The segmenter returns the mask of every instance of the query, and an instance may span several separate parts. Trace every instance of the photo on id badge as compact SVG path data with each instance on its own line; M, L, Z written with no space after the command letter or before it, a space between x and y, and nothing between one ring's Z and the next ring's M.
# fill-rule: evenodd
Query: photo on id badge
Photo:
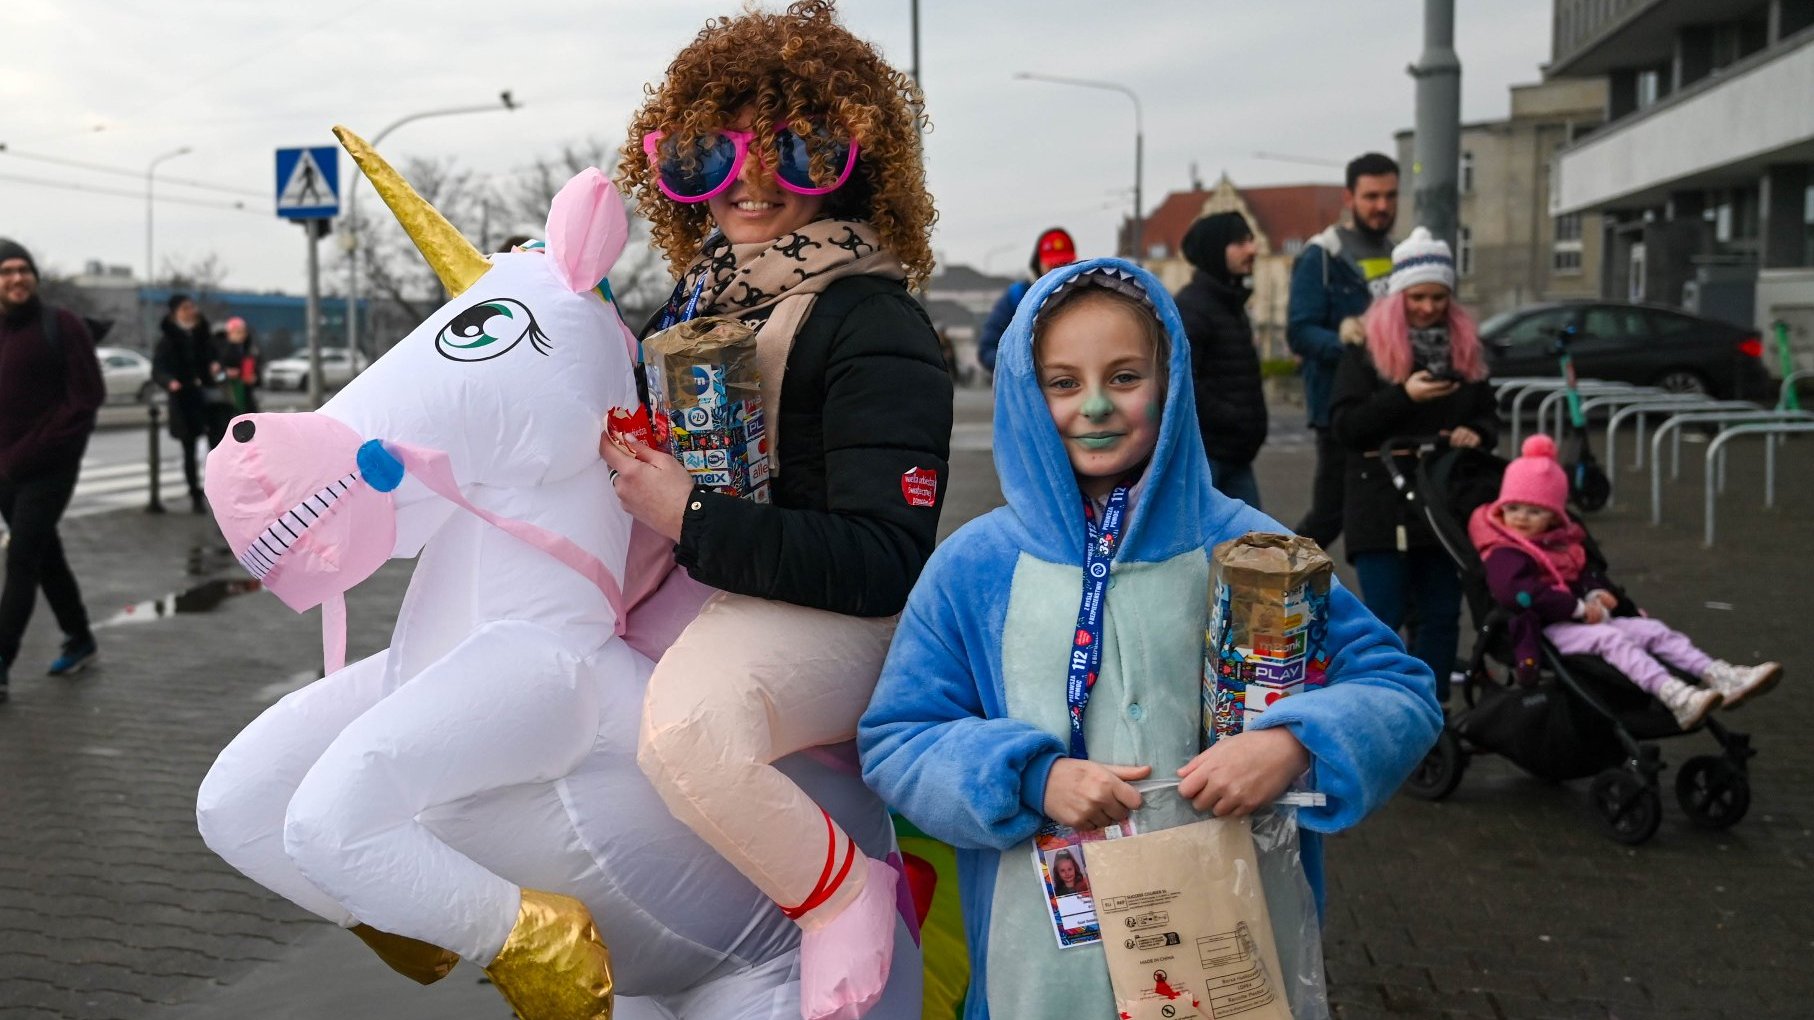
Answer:
M1063 949L1100 942L1099 925L1091 892L1082 843L1134 835L1132 820L1097 830L1077 831L1047 818L1033 837L1034 863L1050 912L1058 945Z

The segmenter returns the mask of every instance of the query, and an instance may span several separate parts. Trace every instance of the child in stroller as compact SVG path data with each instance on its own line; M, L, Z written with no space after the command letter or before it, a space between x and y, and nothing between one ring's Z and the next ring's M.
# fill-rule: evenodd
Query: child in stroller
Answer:
M1505 469L1497 501L1477 507L1468 521L1468 536L1479 552L1492 598L1514 614L1509 628L1513 646L1513 670L1522 682L1536 679L1541 638L1547 637L1560 654L1598 655L1667 707L1682 730L1691 729L1722 702L1728 709L1774 686L1781 676L1781 666L1774 662L1741 667L1709 656L1683 635L1655 619L1640 615L1632 602L1587 561L1584 529L1565 512L1569 481L1555 458L1555 443L1541 433L1525 441L1521 456ZM1704 681L1706 686L1693 686L1677 678L1658 659Z

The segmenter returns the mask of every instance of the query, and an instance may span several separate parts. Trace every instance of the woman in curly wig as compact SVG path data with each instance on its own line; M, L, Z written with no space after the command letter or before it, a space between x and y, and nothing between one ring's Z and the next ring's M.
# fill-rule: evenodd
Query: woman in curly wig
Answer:
M899 613L934 544L948 460L953 398L936 335L908 288L930 272L929 232L935 215L925 188L919 134L923 102L913 83L837 22L831 2L811 0L778 12L711 20L674 61L633 120L620 167L619 185L634 197L679 282L644 336L696 315L731 316L755 325L771 463L770 504L698 487L682 465L663 451L600 439L620 500L634 517L675 542L676 561L692 579L714 590L656 667L644 705L638 760L674 815L731 862L800 926L800 1011L807 1018L860 1016L884 997L917 1001L917 967L895 967L897 879L887 838L856 841L773 763L798 751L850 741L874 688Z

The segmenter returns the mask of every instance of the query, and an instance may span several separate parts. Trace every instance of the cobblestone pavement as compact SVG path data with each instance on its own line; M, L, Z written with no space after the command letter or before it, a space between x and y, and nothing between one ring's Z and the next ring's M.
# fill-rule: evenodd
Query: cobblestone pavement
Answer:
M1729 659L1782 658L1790 677L1776 694L1727 718L1754 735L1753 812L1739 827L1721 834L1691 828L1666 793L1664 828L1649 845L1628 850L1598 834L1579 784L1542 784L1493 759L1475 761L1456 796L1438 805L1399 798L1355 831L1330 840L1327 944L1332 1005L1343 1020L1383 1017L1554 1018L1808 1017L1813 981L1814 746L1804 738L1814 715L1802 693L1814 672L1814 656L1796 641L1814 603L1799 582L1814 549L1814 443L1785 448L1778 509L1763 511L1757 449L1739 454L1721 510L1722 545L1701 549L1698 481L1671 486L1667 525L1652 529L1629 502L1593 522L1620 576L1651 609ZM64 537L102 630L102 663L73 681L37 675L56 649L48 613L39 610L0 718L0 1018L496 1018L508 1014L470 966L429 990L394 977L347 937L241 879L204 849L193 827L193 792L216 751L266 704L314 677L320 642L314 618L297 618L267 594L231 595L204 582L240 577L206 518L125 511L68 522ZM1259 470L1268 507L1288 518L1304 505L1312 456L1294 412L1284 412ZM351 595L352 655L383 644L409 568L394 563ZM1000 501L986 449L957 452L946 530ZM1665 742L1665 758L1675 764L1712 746L1705 736ZM960 423L987 422L987 396L971 391L960 402ZM156 596L197 587L175 614L160 616Z

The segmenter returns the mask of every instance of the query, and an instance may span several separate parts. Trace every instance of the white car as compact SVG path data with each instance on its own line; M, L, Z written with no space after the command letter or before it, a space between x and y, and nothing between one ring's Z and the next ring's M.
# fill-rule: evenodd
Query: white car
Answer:
M106 400L110 402L128 402L147 403L157 396L159 391L152 379L152 362L141 353L129 349L103 346L96 348L96 355L104 381Z
M309 374L309 359L306 351L266 364L263 373L263 383L270 390L307 390ZM343 347L322 349L321 357L324 387L331 389L346 385L356 373L368 367L368 361L363 354L355 355Z

